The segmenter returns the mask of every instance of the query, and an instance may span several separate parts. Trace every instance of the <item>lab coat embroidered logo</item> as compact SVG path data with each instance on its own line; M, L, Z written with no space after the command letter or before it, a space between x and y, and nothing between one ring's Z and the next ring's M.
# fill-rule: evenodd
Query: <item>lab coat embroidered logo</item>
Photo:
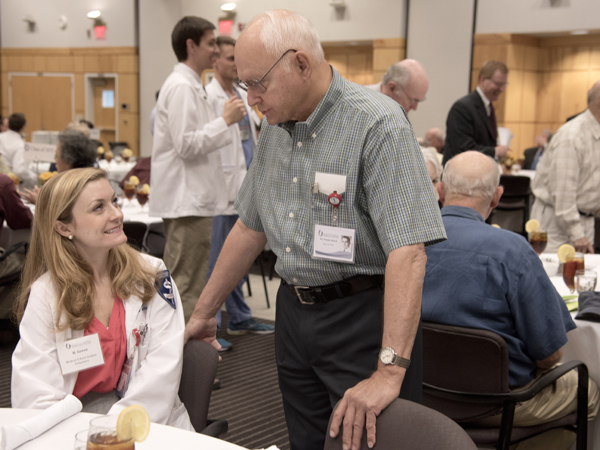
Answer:
M164 270L159 273L155 284L158 292L161 297L174 309L176 309L176 305L174 297L172 282L169 271L168 270Z

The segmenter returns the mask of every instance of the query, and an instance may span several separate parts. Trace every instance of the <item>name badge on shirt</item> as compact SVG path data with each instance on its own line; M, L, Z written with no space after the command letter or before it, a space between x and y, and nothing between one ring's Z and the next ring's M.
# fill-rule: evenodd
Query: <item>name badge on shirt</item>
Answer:
M104 360L99 338L97 333L66 341L58 345L57 350L60 364L63 375L65 375L99 366L104 364Z
M244 141L250 139L250 129L249 125L242 125L238 124L240 133L241 135L241 140Z
M313 254L312 257L315 258L348 263L354 263L355 239L355 230L346 228L333 227L322 225L315 225Z

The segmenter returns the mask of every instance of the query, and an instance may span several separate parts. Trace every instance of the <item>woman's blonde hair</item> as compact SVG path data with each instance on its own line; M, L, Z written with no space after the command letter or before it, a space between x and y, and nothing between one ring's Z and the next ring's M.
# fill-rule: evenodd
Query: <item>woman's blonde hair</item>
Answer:
M76 330L85 329L94 318L94 298L95 292L92 269L79 255L73 242L59 234L55 228L56 222L70 223L72 219L72 208L87 183L100 179L108 179L105 171L93 168L82 168L69 170L55 176L46 182L40 191L34 216L30 245L25 264L19 292L19 299L16 309L16 317L19 324L22 319L33 283L48 271L57 295L57 316L55 320L56 328L60 331L70 328ZM150 301L155 291L154 283L157 277L157 271L145 264L138 252L125 243L109 250L108 266L114 292L122 299L126 299L133 295L139 296L145 304ZM61 323L62 315L67 320Z

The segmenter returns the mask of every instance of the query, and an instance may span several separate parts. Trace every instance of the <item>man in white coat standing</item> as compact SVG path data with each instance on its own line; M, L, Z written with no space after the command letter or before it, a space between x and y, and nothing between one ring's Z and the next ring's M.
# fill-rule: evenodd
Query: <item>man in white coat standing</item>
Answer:
M201 18L189 16L181 19L176 25L172 34L172 46L179 62L160 89L156 112L151 171L152 190L149 215L163 217L166 237L164 261L179 288L186 322L190 316L206 282L212 227L212 217L225 211L228 202L225 179L222 169L219 149L233 142L228 126L240 121L246 114L242 100L235 98L225 101L222 115L218 117L209 101L201 79L202 72L213 67L213 62L218 53L213 24Z
M243 101L246 112L246 116L239 122L228 127L232 137L232 143L220 149L221 160L227 186L228 202L228 207L222 214L213 218L211 247L208 274L209 279L226 238L239 217L233 205L253 156L257 140L256 133L256 126L259 122L258 116L248 105L246 92L233 84L238 78L234 57L235 39L221 36L216 39L221 55L214 61L215 76L206 88L209 98L215 109L216 114L222 114L226 101L230 98L236 97ZM227 298L225 303L229 317L228 333L233 335L250 333L257 334L270 334L274 332L274 326L255 321L252 317L251 311L244 298L242 280ZM222 351L231 349L231 343L223 339L218 339ZM221 325L220 309L217 314L217 328Z

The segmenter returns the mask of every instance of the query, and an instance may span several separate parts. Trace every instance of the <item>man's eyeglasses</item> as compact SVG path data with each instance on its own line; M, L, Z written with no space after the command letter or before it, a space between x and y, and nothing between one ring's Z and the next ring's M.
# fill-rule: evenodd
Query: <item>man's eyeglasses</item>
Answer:
M509 83L507 82L498 82L490 78L489 77L489 81L491 81L493 83L500 89L500 88L508 86Z
M409 96L406 90L403 85L399 83L395 84L400 87L403 91L410 103L410 105L414 104L415 103L420 103L425 101L426 99L427 98L419 99L413 98Z
M273 65L260 79L256 80L249 80L245 81L237 80L234 84L245 91L252 89L262 93L266 92L267 88L261 83L273 69L283 58L286 55L290 52L298 52L294 49L288 49Z

